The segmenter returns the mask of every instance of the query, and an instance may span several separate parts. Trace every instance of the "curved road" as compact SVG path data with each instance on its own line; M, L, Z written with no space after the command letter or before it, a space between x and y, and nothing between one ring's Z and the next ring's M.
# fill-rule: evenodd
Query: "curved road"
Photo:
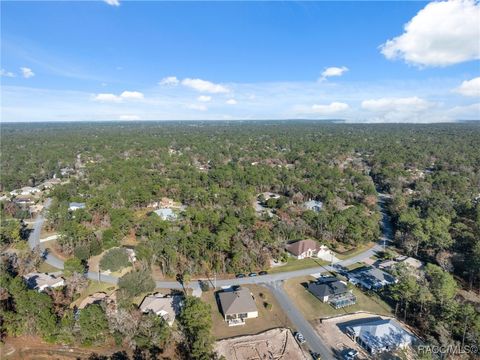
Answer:
M216 287L255 284L263 285L268 288L273 294L292 323L304 336L310 349L320 354L322 359L334 359L335 357L332 350L324 345L311 325L303 316L290 299L283 289L283 281L292 278L309 275L322 273L336 270L330 266L319 266L311 268L252 277L216 280ZM381 210L382 216L381 224L382 234L377 244L371 248L348 259L341 261L335 264L345 267L355 263L360 262L372 256L383 249L393 238L393 230L391 221L386 211L386 201L389 197L388 195L379 193L378 204ZM46 250L44 246L40 241L40 233L45 220L44 216L41 212L36 218L33 229L28 239L29 244L32 249L38 247L42 250ZM118 284L118 277L102 273L88 272L88 278L114 284ZM45 262L57 268L64 269L64 262L51 253L47 253L45 257ZM182 289L182 285L178 282L174 281L156 281L157 288ZM198 281L194 280L184 286L194 289L199 289ZM45 203L44 211L48 210L51 203L51 199L47 199Z

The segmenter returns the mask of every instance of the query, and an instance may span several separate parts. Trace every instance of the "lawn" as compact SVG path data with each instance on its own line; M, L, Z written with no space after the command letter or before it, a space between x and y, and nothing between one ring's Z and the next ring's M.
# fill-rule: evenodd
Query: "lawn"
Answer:
M347 265L347 269L351 271L356 269L359 268L366 266L367 265L363 262L359 262L357 263L352 264L348 266Z
M275 273L282 272L299 270L307 268L329 265L329 262L316 258L310 258L299 260L292 257L289 257L286 264L284 265L272 268L268 271L271 273Z
M55 267L45 262L44 262L39 266L38 271L44 273L52 273L60 271L62 271L62 270Z
M356 248L343 252L336 252L336 257L341 260L345 260L350 258L360 253L369 249L374 246L375 246L375 242L369 242L369 243L358 246Z
M255 299L259 315L257 319L247 319L245 325L239 326L229 327L225 321L216 302L216 298L212 290L202 293L202 300L212 306L212 320L213 324L212 331L216 339L221 339L243 335L256 334L273 328L282 327L290 327L290 323L278 304L271 294L266 288L256 285L249 285L248 287L253 294ZM272 304L272 308L268 311L263 304L265 302ZM264 295L263 299L260 295L260 293Z
M391 315L391 308L384 302L375 295L371 296L367 295L357 288L353 288L353 292L357 299L357 304L341 309L335 309L331 306L329 304L323 303L305 289L302 285L303 282L307 282L314 279L312 277L306 276L287 280L284 285L285 290L300 310L309 321L320 318L344 314L353 313L359 311L366 311L381 315Z
M72 307L76 305L78 306L84 298L85 298L89 295L93 294L97 292L104 292L108 294L112 292L116 289L116 286L108 283L89 280L89 284L87 288L81 293L80 297L73 302L72 302L70 306Z

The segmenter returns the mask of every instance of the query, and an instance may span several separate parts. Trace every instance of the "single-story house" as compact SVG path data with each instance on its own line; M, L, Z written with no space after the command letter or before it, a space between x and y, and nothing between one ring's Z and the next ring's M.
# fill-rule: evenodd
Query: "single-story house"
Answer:
M151 312L161 317L171 326L173 325L175 318L180 312L182 304L182 297L178 295L168 296L158 293L146 296L140 305L140 310L145 313Z
M311 293L321 301L325 303L329 303L335 308L340 308L352 305L356 303L356 298L348 288L347 284L345 282L341 281L334 277L321 277L315 282L308 283L307 290Z
M323 207L323 203L321 201L313 200L309 200L303 204L303 207L308 210L314 211L315 212L319 212L321 211Z
M368 352L373 355L383 352L390 351L400 348L406 348L416 341L416 337L412 334L404 329L396 320L392 319L370 318L360 323L346 327L346 333L348 335Z
M158 215L162 220L174 220L178 217L177 216L173 211L171 208L160 208L162 209L155 210L154 213Z
M245 319L258 318L258 312L255 301L252 294L248 288L241 287L234 290L228 290L217 293L222 312L225 320L229 326L245 325Z
M84 209L86 207L85 203L73 202L72 201L69 205L69 211L75 211L79 209Z
M31 289L37 290L37 291L41 292L48 288L54 288L64 286L65 283L63 278L52 275L45 273L33 272L23 276L26 282L27 286Z
M393 276L377 268L371 266L367 266L353 270L347 273L347 277L351 283L359 286L368 290L377 290L382 288L385 286L393 284L399 281Z

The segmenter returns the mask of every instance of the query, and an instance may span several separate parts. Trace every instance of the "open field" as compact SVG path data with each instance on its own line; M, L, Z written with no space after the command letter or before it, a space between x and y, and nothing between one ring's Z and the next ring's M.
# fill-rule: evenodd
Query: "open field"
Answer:
M62 270L55 267L45 262L44 262L39 266L38 270L39 272L50 273L59 272L57 271L62 271Z
M375 296L371 296L367 295L357 288L353 288L353 293L357 298L357 304L341 309L335 309L327 303L323 303L303 287L301 283L313 280L313 277L306 276L287 280L284 285L285 290L306 318L311 321L320 318L352 313L359 311L365 311L383 315L391 315L391 308L384 302Z
M244 336L218 341L215 346L215 350L229 360L258 360L265 359L288 360L292 359L299 360L305 360L309 358L295 340L290 330L279 328L274 329L255 335Z
M341 252L335 252L337 258L341 260L349 259L350 258L369 249L374 246L375 246L375 242L370 242L366 244L359 245L353 249L347 251Z
M268 290L258 285L248 285L247 287L253 294L257 306L259 317L255 319L247 319L245 325L239 326L229 327L225 321L221 313L215 297L213 291L204 292L201 299L211 305L212 309L213 335L218 339L222 339L236 336L256 334L273 328L282 327L290 327L289 321L277 302ZM268 311L263 304L265 302L272 304L272 308ZM264 299L259 295L264 294Z
M276 267L269 270L270 273L274 273L292 271L308 268L322 266L330 264L326 261L319 259L310 258L299 260L292 257L289 257L286 264L281 266Z

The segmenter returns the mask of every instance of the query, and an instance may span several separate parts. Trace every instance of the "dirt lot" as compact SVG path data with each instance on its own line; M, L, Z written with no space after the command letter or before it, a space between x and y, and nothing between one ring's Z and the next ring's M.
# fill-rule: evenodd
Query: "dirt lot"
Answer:
M314 280L314 278L309 276L288 279L284 286L285 290L306 318L311 321L319 318L339 315L357 312L360 311L366 311L383 315L391 315L391 308L384 302L374 295L370 296L364 293L359 288L353 288L353 293L357 298L357 303L354 305L339 309L335 309L327 303L323 303L303 287L302 283Z
M213 336L218 339L223 339L236 336L256 334L273 328L284 327L290 327L290 323L278 304L271 294L266 288L256 285L249 285L248 287L254 296L259 315L259 317L254 319L246 319L246 325L229 327L225 321L221 313L215 297L212 290L202 293L202 300L210 304L212 308ZM272 308L268 310L264 307L264 302L272 304Z
M296 360L308 359L307 354L301 348L295 340L290 330L283 328L277 328L256 335L244 336L218 341L215 346L215 350L229 360L257 360L264 359L287 360L295 359Z
M39 360L46 359L64 360L81 359L87 359L93 353L104 355L109 355L122 349L112 346L107 345L101 348L97 348L93 347L89 348L79 348L45 343L37 337L26 336L15 338L8 337L4 343L0 348L0 359L18 360L31 359Z

